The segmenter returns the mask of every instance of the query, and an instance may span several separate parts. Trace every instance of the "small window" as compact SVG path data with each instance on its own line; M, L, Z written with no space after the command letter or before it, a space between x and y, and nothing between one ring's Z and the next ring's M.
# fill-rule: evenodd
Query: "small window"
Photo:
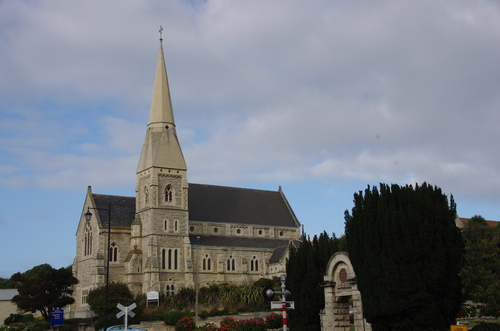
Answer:
M263 231L261 230L259 230L258 233L260 235L262 235Z
M279 233L280 236L283 236L284 234L281 230Z
M192 233L195 229L194 226L190 226L190 230Z
M205 270L211 270L211 261L210 257L207 256L209 255L205 255L204 259L203 257L202 265L202 269Z
M145 186L143 190L144 192L144 200L145 204L148 204L149 202L149 191L147 187Z
M216 227L213 229L214 233L217 233L218 232L218 228Z
M92 229L89 223L87 223L85 232L84 241L84 256L92 255Z
M165 202L171 203L172 201L173 203L173 189L172 185L168 184L165 190Z
M230 255L227 261L227 271L234 271L235 269L235 261L233 257L231 256Z
M242 233L241 232L241 229L237 229L236 232L238 234Z
M108 256L109 254L109 261L112 262L117 262L118 251L118 247L117 247L116 243L112 243L109 249Z
M258 261L256 258L256 256L253 256L253 260L252 258L250 265L251 263L251 271L257 271L259 270L259 266Z

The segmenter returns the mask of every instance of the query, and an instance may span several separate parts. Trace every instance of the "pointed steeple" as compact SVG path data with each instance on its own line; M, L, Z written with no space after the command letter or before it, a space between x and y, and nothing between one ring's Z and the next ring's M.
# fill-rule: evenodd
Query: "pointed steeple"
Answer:
M160 37L160 45L150 110L147 132L137 170L137 173L153 167L180 170L187 170L187 168L177 136L176 131L171 100L162 44L162 40Z
M159 53L157 63L155 79L151 104L148 125L159 123L165 123L175 125L170 94L165 62L162 44L162 39L160 39Z

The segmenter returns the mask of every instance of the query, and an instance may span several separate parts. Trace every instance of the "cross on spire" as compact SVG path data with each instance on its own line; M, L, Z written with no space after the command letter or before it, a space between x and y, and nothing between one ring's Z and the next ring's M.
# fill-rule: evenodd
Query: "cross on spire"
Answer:
M161 25L159 30L160 36L160 41L162 41L162 34L163 28Z

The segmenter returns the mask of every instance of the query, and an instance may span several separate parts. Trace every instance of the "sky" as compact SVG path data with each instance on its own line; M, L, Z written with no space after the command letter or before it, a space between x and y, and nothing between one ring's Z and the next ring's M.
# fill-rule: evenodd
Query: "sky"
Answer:
M353 193L383 183L404 185L427 182L454 196L460 218L480 215L489 220L500 220L500 129L500 1L477 0L390 0L282 0L132 1L0 0L0 252L0 277L6 278L45 262L56 268L70 266L75 256L75 235L88 185L94 193L134 196L137 165L146 129L159 44L160 25L178 135L188 167L188 182L271 190L282 189L307 234L344 234L344 211L353 209Z

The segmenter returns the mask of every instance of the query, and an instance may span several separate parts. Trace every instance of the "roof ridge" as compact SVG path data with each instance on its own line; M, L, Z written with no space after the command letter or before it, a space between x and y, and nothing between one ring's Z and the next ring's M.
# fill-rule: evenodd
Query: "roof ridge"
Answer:
M271 192L276 193L280 191L278 190L274 191L274 190L265 189L261 189L242 187L228 186L224 185L208 184L192 183L188 183L188 185L210 186L214 187L218 187L231 189L242 190L248 190L264 192Z
M111 197L117 197L130 198L134 198L134 199L137 197L133 196L116 195L112 194L101 194L91 193L95 196L99 196L106 197L104 196Z

